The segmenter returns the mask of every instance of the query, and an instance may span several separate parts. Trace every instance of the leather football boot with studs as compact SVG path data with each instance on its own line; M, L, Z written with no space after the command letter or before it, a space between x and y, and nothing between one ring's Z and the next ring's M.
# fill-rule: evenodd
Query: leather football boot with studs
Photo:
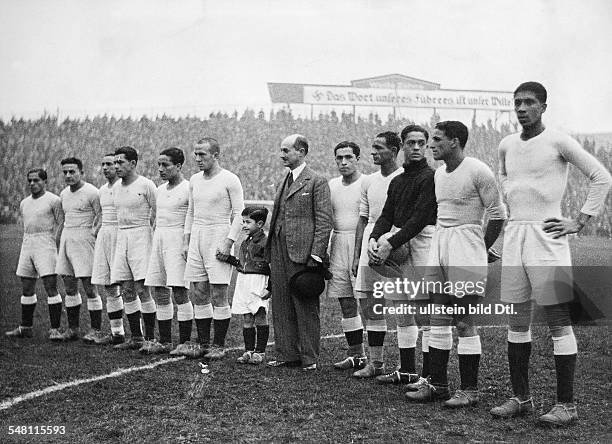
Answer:
M353 373L352 376L359 379L363 379L372 378L382 375L384 372L384 366L376 367L372 362L368 362L364 368Z
M473 406L477 404L479 400L479 392L476 390L469 390L457 390L451 398L443 403L443 407L450 408L460 408Z
M493 408L490 411L491 415L495 417L502 418L509 418L521 416L533 413L534 407L533 398L530 398L522 402L518 397L512 397L505 402L501 405Z
M539 417L539 422L545 424L553 426L567 426L577 421L578 417L576 407L573 403L557 403L549 412Z
M31 338L33 335L33 327L29 327L19 326L14 329L6 332L5 336L9 337L18 338Z
M390 373L382 375L376 377L376 381L380 384L405 384L414 383L419 380L419 375L417 374L401 372L398 369Z
M426 382L421 384L416 391L410 391L405 393L406 399L412 402L430 402L438 400L446 400L450 398L449 390L447 385L435 385L431 384L430 380L426 380Z
M341 361L337 362L333 364L334 368L338 370L346 370L350 369L361 370L366 366L368 359L366 356L349 356Z

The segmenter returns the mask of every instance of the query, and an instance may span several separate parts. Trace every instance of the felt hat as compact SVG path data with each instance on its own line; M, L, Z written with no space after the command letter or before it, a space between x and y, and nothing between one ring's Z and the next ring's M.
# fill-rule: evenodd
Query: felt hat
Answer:
M314 268L310 267L300 271L291 277L289 281L289 287L301 297L307 299L318 297L325 289L325 281L322 268L318 267Z

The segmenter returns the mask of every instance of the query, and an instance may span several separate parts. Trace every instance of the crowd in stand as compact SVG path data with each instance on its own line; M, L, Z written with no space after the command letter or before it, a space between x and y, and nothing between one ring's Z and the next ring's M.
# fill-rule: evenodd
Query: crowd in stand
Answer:
M350 114L321 114L314 120L293 117L290 111L272 112L267 118L263 111L246 110L242 115L212 114L206 119L190 117L177 118L163 117L134 119L102 116L80 120L66 120L60 123L56 118L47 117L36 120L14 120L0 123L0 223L14 223L19 217L19 203L27 194L26 171L31 168L40 167L47 169L49 176L48 189L57 194L64 186L60 165L60 159L70 156L82 158L85 168L84 179L99 186L105 181L97 168L91 166L99 165L101 157L123 145L133 145L140 153L140 173L160 183L157 167L157 155L162 149L177 145L188 152L195 141L205 136L215 137L221 144L221 164L238 175L245 186L247 200L270 200L274 198L274 185L283 173L279 158L279 143L287 134L298 133L306 135L310 141L309 164L316 170L330 178L338 174L333 158L333 147L340 141L347 140L354 141L364 149L361 161L362 170L367 174L375 170L368 149L374 135L387 130L397 131L412 122L390 116L384 121L377 115L356 119ZM507 123L496 129L490 122L484 126L472 121L466 153L487 163L495 172L497 168L497 147L504 136L518 130ZM563 210L566 216L576 217L585 198L587 178L570 169L569 181ZM582 234L612 237L612 194L607 197L605 211L584 229ZM612 148L585 139L580 141L585 149L596 156L608 170L612 170ZM194 160L190 157L184 170L187 174L197 171ZM433 116L429 125L423 125L429 130L438 116Z

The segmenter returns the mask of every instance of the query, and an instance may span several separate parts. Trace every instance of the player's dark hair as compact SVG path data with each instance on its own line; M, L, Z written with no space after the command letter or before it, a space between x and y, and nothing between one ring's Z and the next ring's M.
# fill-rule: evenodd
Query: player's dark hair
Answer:
M26 175L26 179L31 173L36 173L41 180L46 181L48 177L47 174L46 170L45 170L41 168L35 168L29 170Z
M62 166L68 164L73 164L77 165L78 168L81 173L83 172L83 165L81 160L75 157L69 157L61 160L60 163Z
M114 155L124 155L126 159L125 160L138 162L138 154L136 150L132 147L130 146L123 146L115 150Z
M525 82L519 85L514 92L515 97L516 94L523 91L528 92L532 92L540 103L546 103L547 97L547 92L544 86L538 82L531 81Z
M419 132L423 134L426 140L427 141L428 141L429 135L428 131L420 125L412 124L407 126L401 131L401 137L402 143L404 143L406 138L409 133L414 132Z
M443 132L447 138L452 139L457 138L462 149L464 148L467 142L468 138L468 130L466 126L461 122L457 121L443 121L436 124L435 128Z
M249 206L245 207L241 214L243 216L248 217L256 222L263 221L261 222L265 223L268 215L268 209L264 207L256 206Z
M209 152L212 154L220 154L220 147L219 142L215 139L211 137L204 137L197 141L196 145L200 145L207 144L209 145Z
M337 152L339 149L346 148L351 148L355 156L358 157L360 156L360 148L356 143L349 141L342 141L335 146L334 150L334 154L335 156Z
M176 147L170 147L160 152L160 155L165 155L169 157L173 164L177 165L178 164L184 164L184 160L185 160L184 154L182 150Z
M293 147L295 150L303 149L305 155L309 153L308 152L309 147L308 142L306 138L302 136L297 136L294 142Z
M115 155L115 153L113 152L108 153L104 154L103 158L104 157L109 157L107 156L114 157Z
M385 139L385 144L390 148L395 148L396 155L400 150L401 144L401 140L397 133L390 131L386 131L376 135L376 138L381 138Z

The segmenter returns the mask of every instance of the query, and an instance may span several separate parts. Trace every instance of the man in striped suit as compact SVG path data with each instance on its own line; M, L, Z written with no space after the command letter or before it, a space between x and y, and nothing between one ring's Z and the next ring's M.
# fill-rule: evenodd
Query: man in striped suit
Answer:
M304 162L309 146L305 137L297 134L285 138L281 144L281 158L284 165L290 169L289 173L278 187L271 220L267 248L268 256L271 260L272 308L277 360L267 363L273 367L301 366L305 371L316 369L319 352L320 334L319 301L318 297L305 297L297 293L289 284L291 277L310 267L319 267L325 258L332 227L332 212L329 187L326 179L309 168Z

